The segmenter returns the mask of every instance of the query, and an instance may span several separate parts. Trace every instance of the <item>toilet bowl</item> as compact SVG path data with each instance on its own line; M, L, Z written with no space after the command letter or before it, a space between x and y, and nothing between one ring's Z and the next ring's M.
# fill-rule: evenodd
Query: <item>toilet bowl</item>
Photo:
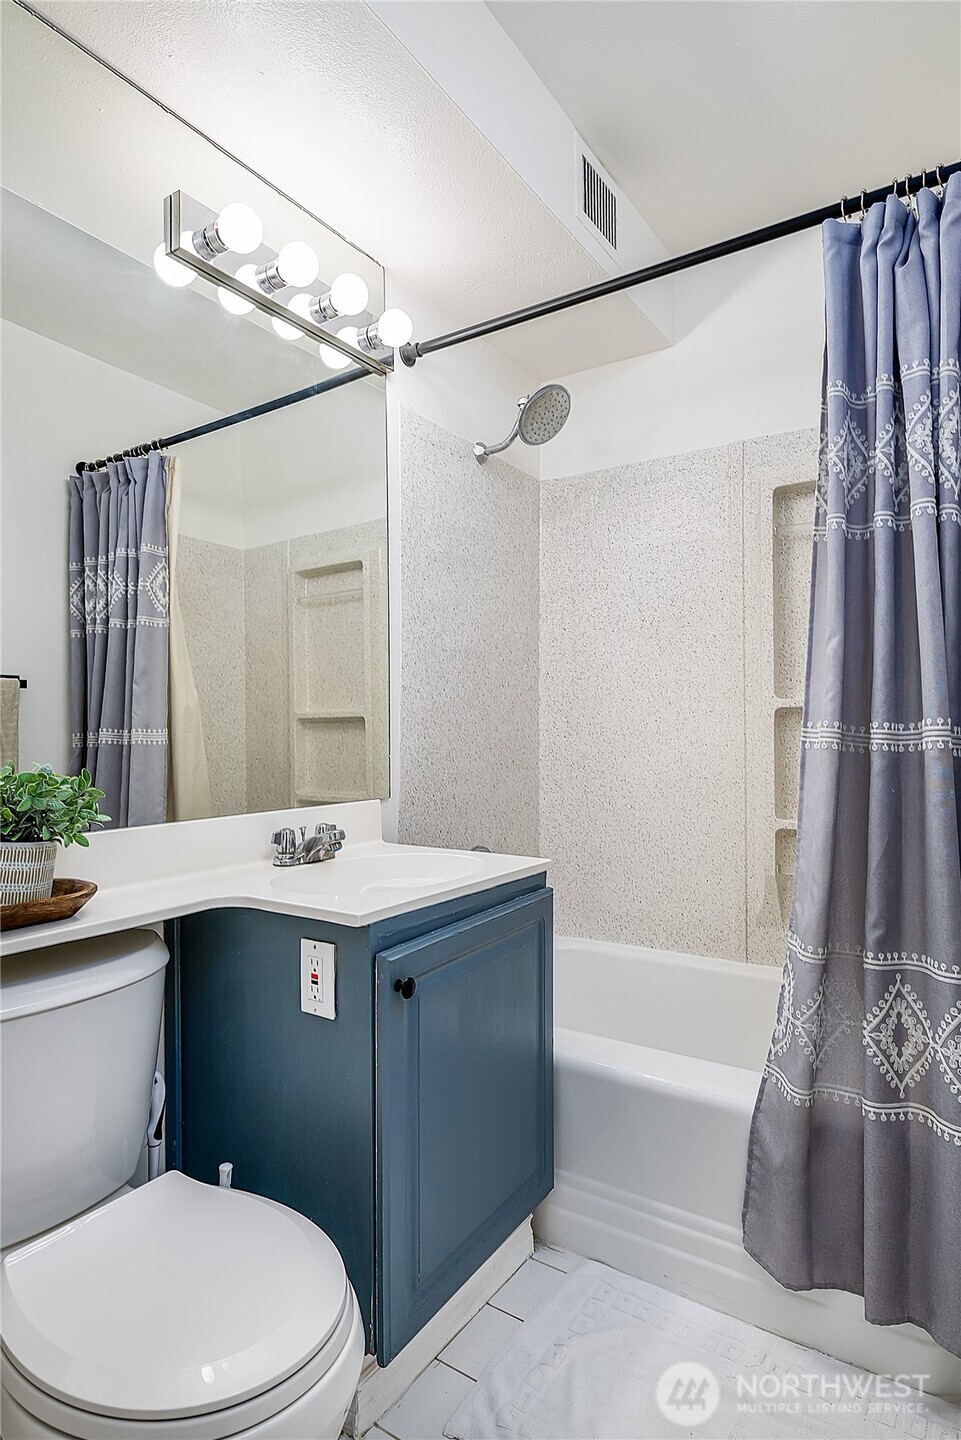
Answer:
M0 1272L0 1434L4 1440L70 1436L82 1440L240 1440L337 1440L364 1363L365 1337L359 1308L337 1249L325 1233L301 1214L259 1195L199 1182L173 1171L134 1189L127 1189L139 1156L159 1027L166 951L156 935L136 932L8 960L0 988L4 1252Z

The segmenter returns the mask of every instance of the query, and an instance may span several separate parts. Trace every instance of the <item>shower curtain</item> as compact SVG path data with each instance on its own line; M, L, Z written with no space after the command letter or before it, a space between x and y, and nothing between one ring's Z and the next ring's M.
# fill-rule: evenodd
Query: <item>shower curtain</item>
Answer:
M129 458L71 478L69 559L71 706L75 773L85 767L105 794L103 806L115 826L154 824L165 820L167 791L169 579L166 518L167 458L155 452L146 457Z
M754 1114L743 1215L745 1248L783 1284L793 1289L832 1287L863 1294L866 1319L883 1324L914 1321L951 1352L961 1355L961 561L961 400L958 377L961 318L961 175L954 175L943 197L922 190L915 215L893 196L871 208L861 224L825 223L826 348L802 744L796 880L777 1020Z

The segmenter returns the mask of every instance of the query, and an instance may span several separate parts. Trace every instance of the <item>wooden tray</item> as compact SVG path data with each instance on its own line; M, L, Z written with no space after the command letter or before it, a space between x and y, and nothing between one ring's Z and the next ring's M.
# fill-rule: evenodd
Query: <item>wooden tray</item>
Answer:
M52 896L45 900L21 902L0 906L0 930L7 930L67 919L76 914L99 889L93 882L67 878L54 878Z

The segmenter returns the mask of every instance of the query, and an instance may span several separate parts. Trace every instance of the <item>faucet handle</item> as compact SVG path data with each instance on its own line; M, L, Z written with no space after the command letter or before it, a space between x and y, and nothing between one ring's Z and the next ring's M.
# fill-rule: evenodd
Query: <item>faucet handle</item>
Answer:
M270 841L277 849L277 859L294 855L296 848L296 837L293 828L285 827L273 833Z
M319 837L329 843L337 843L339 849L339 842L342 842L346 837L344 831L331 824L322 822L317 824L315 831L315 836Z

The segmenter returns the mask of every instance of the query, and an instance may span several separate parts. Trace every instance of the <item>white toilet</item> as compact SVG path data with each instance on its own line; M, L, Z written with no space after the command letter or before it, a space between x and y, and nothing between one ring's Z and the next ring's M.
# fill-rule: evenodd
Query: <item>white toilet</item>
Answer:
M365 1346L360 1312L337 1248L304 1216L262 1197L169 1173L135 1189L126 1188L140 1162L159 1035L167 950L152 931L135 931L5 958L0 993L0 1070L2 1113L0 1181L2 1348L0 1356L0 1433L5 1440L66 1436L92 1440L217 1440L227 1437L275 1437L279 1440L336 1440L359 1379Z

